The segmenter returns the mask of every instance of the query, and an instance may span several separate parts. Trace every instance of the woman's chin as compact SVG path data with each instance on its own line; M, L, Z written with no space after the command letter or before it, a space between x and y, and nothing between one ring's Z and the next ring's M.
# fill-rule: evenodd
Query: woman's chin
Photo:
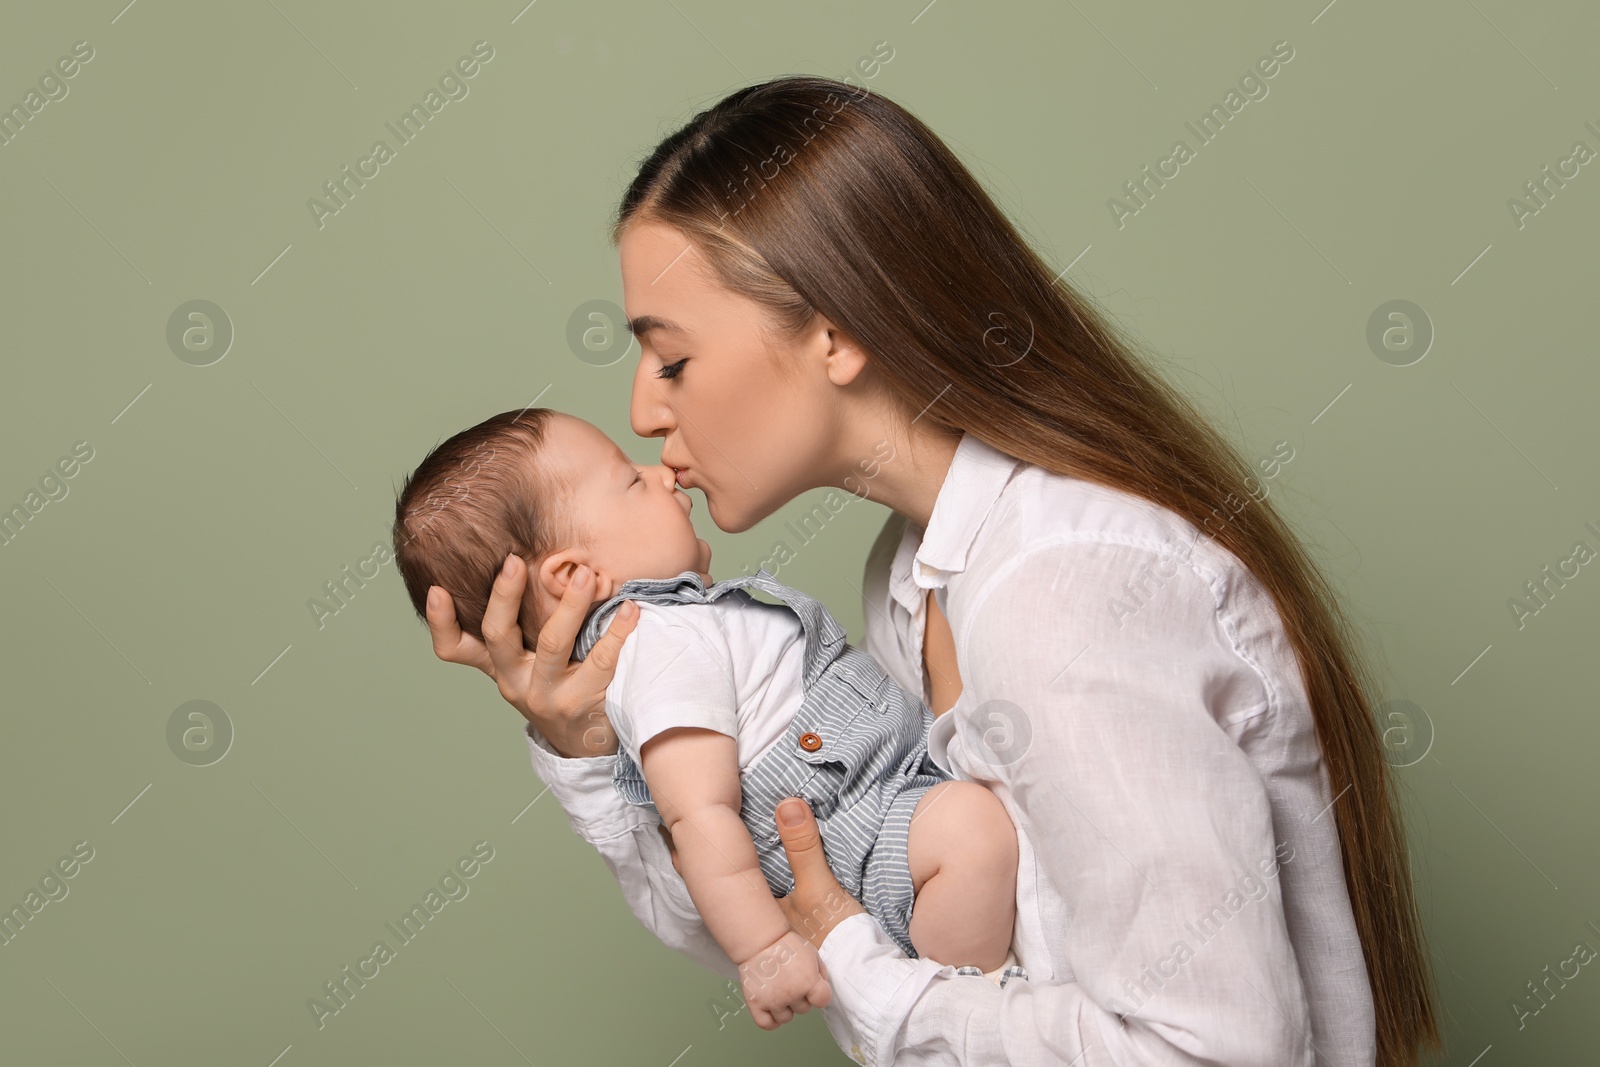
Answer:
M754 515L744 512L726 513L708 494L707 499L707 511L717 528L726 533L739 533L750 529L761 521L766 515Z

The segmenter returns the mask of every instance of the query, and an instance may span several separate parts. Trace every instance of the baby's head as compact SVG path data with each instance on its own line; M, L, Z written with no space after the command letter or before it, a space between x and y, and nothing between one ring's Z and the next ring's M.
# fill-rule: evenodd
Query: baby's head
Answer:
M602 431L584 420L546 407L500 413L455 435L433 449L406 480L398 495L393 533L397 563L415 610L424 619L428 587L438 584L451 594L461 630L482 640L482 620L494 581L509 553L523 558L535 580L524 594L521 617L525 648L533 649L539 631L581 564L594 572L592 604L610 598L625 580L637 578L667 578L692 570L709 583L710 547L696 536L689 515L693 502L677 488L672 467L635 465Z

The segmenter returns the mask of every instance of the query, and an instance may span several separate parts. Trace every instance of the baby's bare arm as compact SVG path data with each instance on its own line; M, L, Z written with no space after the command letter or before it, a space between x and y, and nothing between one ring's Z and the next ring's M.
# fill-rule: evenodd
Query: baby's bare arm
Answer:
M787 934L791 928L760 870L755 845L739 815L741 798L736 738L720 732L702 728L680 727L663 731L641 746L641 770L677 851L679 871L707 927L733 962L743 964Z

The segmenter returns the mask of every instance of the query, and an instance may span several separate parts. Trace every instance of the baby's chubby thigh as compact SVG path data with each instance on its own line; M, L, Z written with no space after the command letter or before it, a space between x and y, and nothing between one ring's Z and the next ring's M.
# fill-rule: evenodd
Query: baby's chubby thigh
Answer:
M916 892L920 892L927 880L942 871L992 870L1001 872L1009 884L1013 902L1019 856L1016 829L998 796L975 781L951 780L932 785L918 801L910 823L907 844L907 858Z
M1013 934L1019 853L1016 829L999 798L987 788L973 781L951 780L932 785L918 802L911 819L907 841L907 858L916 898L909 927L910 938L921 955L955 966L975 964L988 971L1004 962Z

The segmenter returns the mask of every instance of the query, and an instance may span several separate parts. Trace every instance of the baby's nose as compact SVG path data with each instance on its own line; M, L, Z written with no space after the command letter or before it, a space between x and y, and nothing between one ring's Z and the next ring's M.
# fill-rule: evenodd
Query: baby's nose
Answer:
M668 489L676 489L676 472L673 467L662 465L656 465L649 468L650 473Z

